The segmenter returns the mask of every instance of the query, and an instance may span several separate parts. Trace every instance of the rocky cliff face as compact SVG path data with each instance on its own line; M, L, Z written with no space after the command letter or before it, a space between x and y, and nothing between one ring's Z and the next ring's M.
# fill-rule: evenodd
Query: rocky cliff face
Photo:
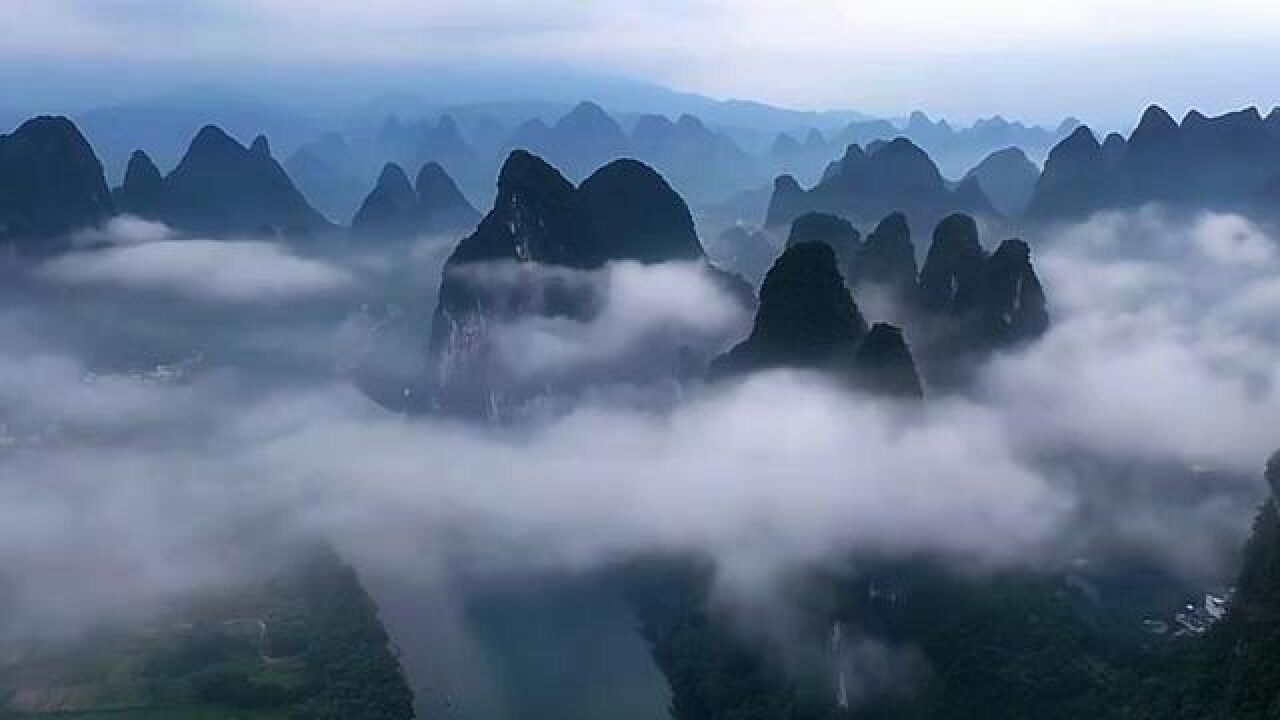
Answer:
M983 283L986 257L979 240L978 230L974 219L968 215L956 214L945 218L936 228L919 278L920 302L925 312L937 315L962 316L978 308L980 300L980 288Z
M495 362L491 336L494 326L524 318L553 317L583 322L595 316L602 300L580 271L598 270L611 261L633 261L647 264L674 261L700 264L710 280L747 306L753 300L750 285L715 268L706 260L687 206L659 174L636 160L619 160L600 168L578 189L547 162L523 150L512 152L500 173L496 203L471 235L461 241L445 265L430 345L435 403L445 412L492 417L521 402L531 390L511 381Z

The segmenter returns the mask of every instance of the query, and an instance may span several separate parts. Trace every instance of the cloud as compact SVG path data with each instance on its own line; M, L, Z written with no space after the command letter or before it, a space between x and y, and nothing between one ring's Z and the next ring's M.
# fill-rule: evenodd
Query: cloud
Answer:
M1280 258L1275 241L1241 216L1208 213L1182 220L1155 206L1137 211L1101 214L1087 223L1061 231L1043 243L1035 261L1050 297L1054 325L1046 338L1027 352L1003 357L987 369L992 401L1018 419L1035 418L1021 432L1038 445L1065 444L1203 464L1251 473L1279 440L1280 418L1280 328L1265 319L1280 316Z
M586 287L603 300L598 312L586 322L558 316L526 316L492 329L495 347L506 370L521 379L552 373L571 373L580 366L623 362L637 357L670 358L678 346L710 347L718 351L749 327L750 319L743 305L717 284L701 264L673 263L654 265L627 262L610 264L601 272L575 273L568 280ZM484 282L493 282L491 272Z
M133 235L113 236L130 238L115 246L64 255L47 262L42 271L46 278L70 285L104 285L176 295L199 301L219 303L240 303L287 300L349 289L356 281L349 272L320 260L298 256L273 243L252 241L222 241L202 239L157 240L155 225L140 227L148 237ZM140 228L130 223L128 230Z
M1256 471L1276 443L1278 331L1258 319L1274 314L1276 263L1257 228L1232 216L1204 215L1187 222L1150 210L1101 216L1042 243L1036 259L1053 305L1055 327L1039 344L993 361L972 395L935 398L920 412L836 390L810 374L777 372L722 386L691 388L679 401L644 410L608 395L592 395L536 422L486 426L389 413L321 366L307 373L236 358L213 360L176 382L159 382L102 366L103 349L48 330L66 324L57 303L11 309L0 317L0 416L8 431L0 453L0 564L9 583L7 618L75 618L148 605L159 596L224 580L238 569L224 550L249 547L255 534L323 533L362 567L390 576L446 566L501 573L594 568L645 550L696 550L718 559L724 588L766 590L790 568L846 560L849 553L940 556L971 572L994 567L1058 568L1078 556L1101 557L1118 548L1198 577L1221 572L1248 525L1262 490ZM535 364L611 362L658 326L717 332L735 317L689 268L618 265L593 278L607 295L596 322L514 328L511 343ZM234 345L261 329L227 324L204 329L199 336ZM294 328L318 346L347 331L337 320ZM178 243L161 241L108 248L106 252L135 251ZM144 310L128 323L162 325L157 312ZM104 313L106 345L121 318ZM115 281L97 291L106 294L137 286ZM103 572L119 573L128 583L101 583Z

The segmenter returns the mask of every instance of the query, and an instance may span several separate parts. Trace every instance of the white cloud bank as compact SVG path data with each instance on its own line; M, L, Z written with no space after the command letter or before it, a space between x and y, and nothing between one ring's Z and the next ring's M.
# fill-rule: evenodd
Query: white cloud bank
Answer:
M112 221L105 231L81 237L79 241L105 243L105 247L65 254L49 261L41 269L45 277L65 284L107 286L172 294L199 301L235 303L282 300L328 293L351 288L357 280L348 271L321 260L299 256L274 243L257 241L225 241L195 238L171 240L171 234L164 226L131 218L120 218Z

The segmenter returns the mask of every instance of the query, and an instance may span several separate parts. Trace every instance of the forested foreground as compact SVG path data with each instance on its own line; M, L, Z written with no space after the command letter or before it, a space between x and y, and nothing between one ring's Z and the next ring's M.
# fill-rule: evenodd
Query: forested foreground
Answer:
M630 596L639 616L640 628L673 689L672 714L676 720L819 719L831 718L890 719L1104 718L1114 720L1270 720L1280 717L1280 516L1270 502L1261 510L1244 553L1240 578L1227 616L1202 635L1149 632L1142 620L1164 604L1170 615L1178 609L1179 588L1167 577L1090 576L1086 593L1079 577L1014 573L965 579L927 562L868 565L856 578L805 578L786 631L801 645L779 653L775 635L761 621L736 619L715 601L710 566L689 560L656 559L632 568ZM838 623L846 650L832 649L832 630Z
M412 696L374 605L353 570L327 547L310 548L286 570L259 587L216 598L202 598L173 613L126 630L107 628L68 648L31 655L0 671L0 717L24 718L61 716L126 720L160 718L244 718L265 720L283 718L398 720L413 717Z

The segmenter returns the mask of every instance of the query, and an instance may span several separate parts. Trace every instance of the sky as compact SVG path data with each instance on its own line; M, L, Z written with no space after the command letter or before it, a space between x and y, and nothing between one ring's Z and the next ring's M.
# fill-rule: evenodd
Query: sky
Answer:
M886 0L503 0L456 1L370 0L359 3L309 0L15 0L22 12L6 12L7 31L0 38L0 64L70 73L122 67L132 74L170 77L187 69L243 75L245 68L426 68L444 74L483 67L499 72L537 67L613 74L722 98L736 97L795 107L856 109L879 114L901 114L917 108L959 119L999 113L1049 123L1069 114L1117 125L1155 100L1179 113L1194 105L1212 113L1254 103L1268 108L1280 101L1271 79L1280 62L1272 51L1280 35L1280 5L1264 0L1219 0L1209 12L1201 0L1078 0L1074 2ZM136 80L111 72L117 82Z

